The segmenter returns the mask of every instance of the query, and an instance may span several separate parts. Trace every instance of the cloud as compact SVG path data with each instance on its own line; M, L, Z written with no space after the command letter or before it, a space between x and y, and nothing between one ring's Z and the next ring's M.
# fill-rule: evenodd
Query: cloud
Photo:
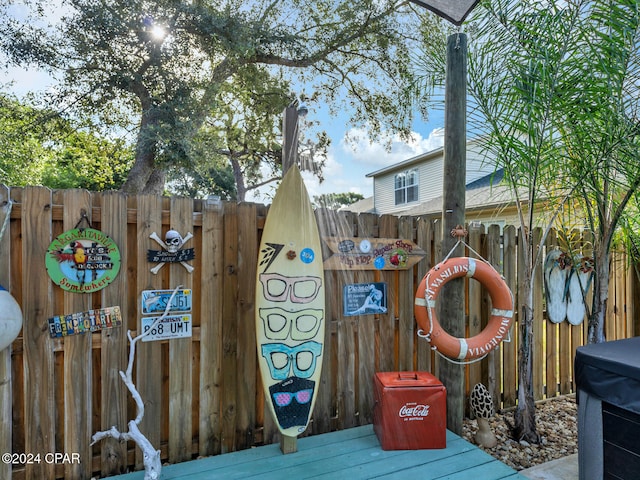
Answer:
M444 141L443 128L434 129L426 139L420 133L412 132L410 141L404 141L396 134L383 134L379 141L371 142L365 129L353 128L346 132L339 144L343 153L351 157L354 162L362 163L373 167L390 165L442 147Z

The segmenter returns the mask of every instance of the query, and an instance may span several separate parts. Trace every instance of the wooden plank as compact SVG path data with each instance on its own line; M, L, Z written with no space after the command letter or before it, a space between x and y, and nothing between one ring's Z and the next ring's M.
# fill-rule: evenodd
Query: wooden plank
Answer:
M627 288L625 294L625 307L627 318L627 339L637 335L638 329L636 324L639 320L636 315L637 309L634 303L633 299L638 297L638 276L632 263L627 269L626 274L626 282Z
M613 299L614 307L613 311L614 313L613 319L615 324L615 339L626 339L627 332L625 310L625 295L626 291L625 270L625 255L620 252L612 252L613 261L614 281L615 286L613 294L609 297Z
M557 391L558 379L557 375L558 369L558 350L557 346L558 334L558 325L550 322L547 316L545 316L545 323L546 341L545 345L546 349L546 366L545 373L546 395L547 398L556 396ZM558 244L555 230L551 230L548 235L545 243L546 251L545 256Z
M373 378L375 371L375 365L376 355L375 350L376 326L379 321L379 315L363 315L357 317L358 327L357 341L358 363L358 403L357 407L359 414L358 420L360 425L370 424L373 420L374 399L373 394ZM378 216L373 214L360 214L357 219L358 229L358 235L361 241L364 237L368 239L373 238ZM357 283L373 283L376 279L373 271L360 271L357 276Z
M128 285L126 268L130 253L127 247L127 225L126 221L127 199L124 194L116 192L105 192L99 196L105 213L102 217L101 230L113 239L120 251L121 269L118 275L109 286L101 291L101 303L102 307L119 306L123 315L123 326L102 331L100 335L101 375L100 427L103 432L114 426L121 432L127 431L127 399L128 391L119 373L127 368L128 353L126 333L127 329L126 320L129 309ZM125 473L127 465L127 444L110 438L102 440L100 444L101 458L101 475L111 475Z
M357 414L356 401L357 390L356 381L356 344L355 329L357 322L353 317L346 317L342 315L342 287L347 284L354 283L353 273L346 270L341 270L333 293L326 292L326 297L332 297L335 304L332 309L340 312L337 323L338 345L339 359L337 384L338 388L338 420L339 428L349 428L357 425L356 412ZM342 230L350 233L346 236L353 236L354 215L350 212L339 212L337 217Z
M513 470L494 460L487 454L469 445L466 449L453 456L446 456L429 461L425 458L419 464L406 466L406 456L397 459L397 463L395 468L388 461L378 467L384 469L385 473L390 472L383 477L390 480L410 478L415 475L419 475L427 469L430 478L464 479L477 478L490 480L503 478L505 472L512 474ZM493 472L493 476L474 476L471 472L479 466L489 466L488 470ZM500 464L506 469L498 472ZM370 465L374 468L379 465ZM398 464L402 466L400 471ZM357 477L363 479L368 477Z
M154 447L159 448L161 440L161 432L160 427L163 409L162 386L162 349L159 342L138 342L136 346L136 357L135 361L136 381L135 385L145 405L144 416L140 425L140 429ZM162 198L151 195L139 195L137 199L136 246L137 265L136 272L136 287L137 293L136 300L137 332L142 332L142 311L140 297L142 290L162 289L162 278L160 274L154 275L149 269L154 266L147 261L147 250L152 249L158 249L158 244L150 239L150 234L155 233L163 238L161 218L162 208ZM144 469L142 451L136 447L136 469Z
M322 358L322 373L316 403L313 414L312 430L314 434L331 431L332 427L331 420L337 410L338 395L337 390L337 364L335 360L336 352L335 343L337 324L342 315L341 286L342 271L324 271L325 285L325 316L326 320L324 344L324 354ZM334 236L342 233L346 227L339 218L337 212L325 208L316 210L316 216L320 237ZM331 254L329 247L323 241L323 259Z
M327 236L322 239L328 246L331 252L330 256L324 262L324 270L340 270L344 269L373 271L384 270L404 270L411 269L421 261L425 254L423 250L413 242L412 237L378 238L374 237L373 233L366 235L359 231L359 237L343 237ZM383 267L376 265L375 260L379 257L389 258L389 252L396 250L401 247L405 252L405 262L401 264L395 264L389 261L385 262ZM370 250L365 253L355 246L366 237L370 244ZM377 218L375 214L363 213L359 215L370 215Z
M26 452L25 439L26 432L28 428L26 423L24 406L25 402L24 392L25 380L24 359L23 355L24 351L24 299L22 290L23 266L22 258L23 242L26 240L23 235L21 217L14 217L16 207L21 200L23 189L19 188L11 188L9 194L12 202L11 215L11 220L7 231L10 253L7 258L11 267L9 284L11 288L11 293L22 308L23 314L23 330L13 343L11 356L13 408L13 452Z
M238 404L237 415L237 429L239 433L236 443L238 449L250 448L254 443L253 434L256 423L256 388L258 375L256 371L257 358L255 313L256 283L256 260L258 256L258 243L256 219L256 204L243 203L238 206L238 270L243 273L238 279L238 302L237 307L238 317L237 340L237 350L242 353L238 356L236 367L237 383L237 398L244 400Z
M11 361L12 346L10 345L0 351L0 417L2 421L3 427L0 431L0 453L13 453L12 437L13 427L12 415L13 385ZM10 246L11 234L10 221L12 205L9 188L0 184L0 227L2 231L0 238L0 284L11 294L11 275ZM12 468L10 462L1 462L0 467L0 478L10 480Z
M488 372L487 387L492 394L494 405L500 405L501 397L501 389L502 354L505 343L503 341L498 347L491 352L488 357L487 368ZM489 226L486 240L487 247L486 258L498 272L500 272L502 263L501 236L499 225L494 224ZM488 300L489 305L491 300Z
M52 343L48 331L48 318L53 315L51 304L52 294L51 285L43 259L43 252L46 252L51 241L51 210L52 198L50 189L37 187L26 187L24 193L21 222L23 237L27 240L22 243L22 297L24 349L24 374L25 452L43 455L56 451L55 444L55 422L54 373L54 359L51 353ZM48 480L54 479L55 464L44 462L25 465L25 478Z
M564 321L558 324L559 360L559 390L560 394L567 394L571 392L571 380L572 360L569 354L571 350L571 326L568 322Z
M237 373L236 369L237 351L237 319L238 275L241 273L238 268L238 256L237 252L238 232L237 205L229 202L225 205L224 226L224 257L225 271L223 283L223 316L224 320L222 328L223 355L222 360L222 396L221 400L222 420L221 453L226 453L235 450L236 438L236 431L237 395Z
M604 333L606 341L616 340L615 308L615 275L610 275L608 285L608 297L606 305L606 313L604 319ZM613 258L613 251L610 254L611 260L610 258L611 265L614 265Z
M519 338L520 302L518 296L518 259L517 255L518 237L518 230L512 225L504 228L502 235L503 241L503 247L504 263L503 272L505 280L513 293L514 307L514 320L510 333L511 341L502 347L502 363L505 367L503 374L503 384L502 403L504 408L515 406L517 397L516 393L517 389L517 355Z
M200 280L201 295L200 360L199 383L200 394L199 415L199 455L204 456L219 454L221 450L221 420L220 409L222 370L222 346L221 342L223 319L222 311L223 299L219 292L223 291L224 263L223 233L224 219L223 206L210 202L204 204L202 223L201 271Z
M468 288L467 305L468 311L467 333L466 337L470 338L480 333L483 327L481 313L483 309L482 292L482 287L480 283L476 281L468 281ZM485 233L485 229L484 225L470 225L468 229L469 233L468 243L476 252L480 252L482 245L483 236ZM482 383L482 362L473 362L468 367L468 382L465 391L468 396L471 389L478 383ZM472 413L469 408L469 404L467 401L466 406L468 413ZM475 257L471 252L467 255Z
M428 478L437 478L432 476L431 469L437 470L438 463L446 459L452 458L452 452L456 451L456 459L475 448L470 445L463 446L461 450L455 447L463 445L463 441L454 441L452 445L448 451L442 449L426 451L427 455L419 456L414 452L400 451L381 451L375 436L358 439L348 445L333 444L323 448L322 452L313 453L306 458L298 458L295 463L291 462L284 466L275 459L261 462L264 469L259 478L269 479L296 478L326 478L333 479L344 476L351 479L366 479L392 476L400 470L409 470L416 465L421 471L428 462L430 470ZM240 479L255 473L248 468L241 472L233 471L228 478L235 478ZM451 464L447 463L441 470L451 468ZM418 471L416 477L422 477Z
M91 478L91 450L89 446L91 433L92 377L91 334L77 334L64 338L64 444L65 452L77 452L80 456L80 462L65 463L65 477L81 479ZM90 218L82 216L91 212L91 196L86 190L75 190L66 190L63 195L65 209L63 217L63 230L68 231L80 227L91 227ZM58 314L69 314L87 311L91 308L91 296L84 293L65 292L64 299L63 312L54 312Z
M396 349L396 326L398 319L398 291L397 280L398 276L397 272L391 271L382 271L380 279L388 285L388 310L386 315L381 315L379 327L380 334L379 349L379 371L397 371L399 367L398 364L398 357ZM383 215L378 219L379 231L379 235L384 237L393 238L398 236L398 217L391 215Z
M433 254L432 250L433 240L433 235L432 222L426 217L418 217L416 224L416 242L425 252L425 256L421 262L417 265L417 280L421 281L433 264ZM417 370L432 372L431 349L430 344L421 338L417 338L416 342Z
M192 425L192 338L176 338L169 340L169 460L173 464L191 459ZM184 238L189 234L193 234L193 225L191 213L193 209L193 199L177 197L171 197L171 204L170 227L179 233ZM163 268L170 268L170 290L180 285L186 289L193 289L193 276L198 275L200 271L189 272L185 266L180 263L174 262ZM193 248L194 241L192 238L183 244L183 248ZM196 255L203 253L197 251Z
M543 301L542 278L543 278L541 264L535 270L535 275L533 293L534 308L533 319L533 355L532 360L534 365L538 365L544 368L545 363L543 327ZM544 396L544 379L543 375L533 375L533 382L534 400L541 400ZM533 231L532 240L533 246L532 251L536 252L543 247L540 245L542 234L542 228L535 228Z
M399 343L398 347L399 371L411 371L415 370L414 361L414 346L416 338L415 331L414 308L415 290L418 285L414 286L412 270L398 272L398 293L399 305L398 312L399 322L398 327ZM398 220L398 238L413 238L413 217L403 216Z

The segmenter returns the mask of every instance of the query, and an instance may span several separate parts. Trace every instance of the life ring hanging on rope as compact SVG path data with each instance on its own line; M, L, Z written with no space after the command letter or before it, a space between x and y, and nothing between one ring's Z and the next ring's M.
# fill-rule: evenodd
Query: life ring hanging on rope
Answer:
M513 296L505 281L495 269L487 263L466 257L452 257L432 268L423 278L417 289L414 308L415 317L420 328L419 335L431 343L432 347L449 358L460 360L473 360L484 356L499 345L508 335L513 319ZM486 327L478 334L469 338L457 338L447 333L441 326L436 314L436 300L443 286L450 280L461 277L470 277L480 282L488 290L492 303L491 315Z

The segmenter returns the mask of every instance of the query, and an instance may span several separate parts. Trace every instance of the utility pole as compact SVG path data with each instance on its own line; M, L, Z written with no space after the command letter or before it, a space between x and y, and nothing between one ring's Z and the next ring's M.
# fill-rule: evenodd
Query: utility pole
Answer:
M445 256L452 248L457 240L451 233L458 225L464 226L466 185L466 112L467 40L466 35L459 32L448 37L445 89L445 134L444 147L442 233L442 251ZM439 365L439 376L447 391L447 428L461 436L464 413L464 366L443 359ZM442 326L449 334L459 338L465 338L465 316L464 279L456 279L443 286L439 308L439 316ZM480 0L410 0L414 3L428 9L459 27ZM452 254L460 256L465 253L459 248Z

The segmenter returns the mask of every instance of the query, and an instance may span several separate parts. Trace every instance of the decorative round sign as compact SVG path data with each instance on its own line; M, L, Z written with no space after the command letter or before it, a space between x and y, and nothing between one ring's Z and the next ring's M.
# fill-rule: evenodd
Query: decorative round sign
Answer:
M52 280L58 285L65 290L78 293L91 293L102 289L114 280L119 271L121 261L119 249L113 240L101 231L89 228L80 228L67 231L58 236L50 245L47 251L45 261L47 271Z
M365 239L361 241L359 245L359 248L362 253L369 253L371 249L371 243L369 240Z

